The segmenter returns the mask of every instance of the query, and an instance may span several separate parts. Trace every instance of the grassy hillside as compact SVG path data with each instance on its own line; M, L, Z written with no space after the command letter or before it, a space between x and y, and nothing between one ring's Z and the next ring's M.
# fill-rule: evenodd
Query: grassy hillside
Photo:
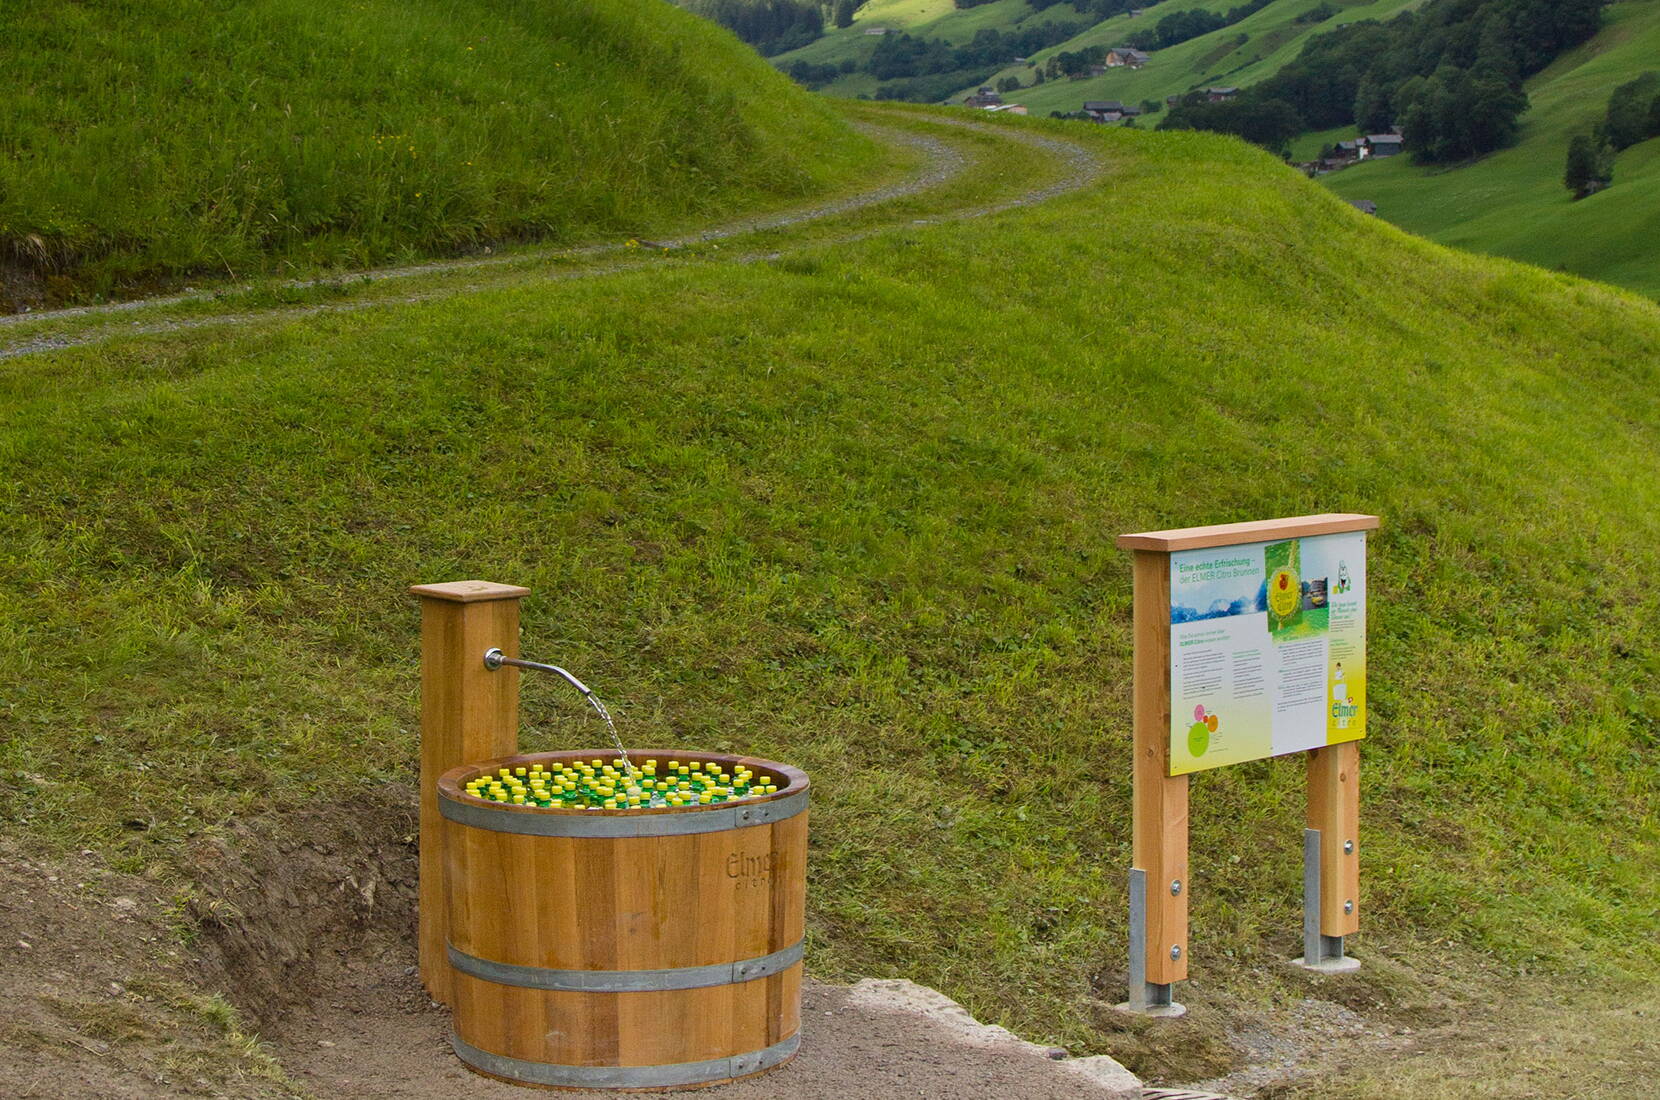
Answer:
M118 290L172 278L366 263L524 238L567 240L598 233L646 231L673 219L762 204L825 189L862 165L869 146L724 31L655 0L593 0L575 5L471 0L268 0L236 5L200 0L154 5L23 1L0 6L6 64L0 67L0 304Z
M1000 0L966 9L957 9L951 0L869 0L856 11L851 28L827 27L827 35L815 42L772 59L780 66L795 61L823 64L867 61L880 39L867 33L872 28L886 28L924 37L941 39L957 46L966 43L981 29L1007 31L1044 23L1086 22L1086 18L1069 5L1056 5L1038 13L1024 0ZM820 89L826 94L845 97L873 96L881 81L869 73L855 71Z
M1042 113L1078 111L1085 100L1115 99L1134 104L1210 85L1246 86L1269 77L1299 54L1310 37L1361 19L1386 19L1403 10L1419 6L1424 0L1332 0L1331 6L1339 10L1329 21L1297 22L1298 17L1320 6L1323 0L1277 0L1240 22L1155 53L1143 69L1114 68L1099 77L1078 81L1051 81L1004 97ZM1124 16L1105 21L1067 42L1034 55L1031 60L1041 64L1054 54L1093 45L1115 46L1130 32L1149 29L1174 10L1201 9L1221 13L1239 5L1238 0L1167 0L1134 19ZM1016 75L1027 85L1034 79L1027 66L1011 66L993 79Z
M1576 203L1561 182L1569 137L1601 119L1611 90L1645 71L1660 68L1660 4L1652 0L1626 0L1607 8L1605 29L1590 42L1565 55L1527 83L1532 109L1523 116L1519 143L1464 167L1429 169L1413 166L1405 157L1366 164L1324 178L1340 196L1377 200L1381 217L1447 244L1515 258L1628 286L1651 295L1660 295L1660 143L1650 140L1622 152L1617 161L1613 188Z
M987 80L991 83L1013 76L1029 87L1006 97L1040 113L1078 110L1085 99L1118 99L1134 104L1214 83L1242 85L1265 79L1297 55L1310 37L1358 19L1383 19L1421 4L1424 0L1330 0L1337 13L1329 20L1300 22L1298 18L1319 7L1324 0L1276 0L1239 23L1157 52L1153 61L1142 70L1113 69L1102 76L1081 81L1057 80L1034 86L1034 68L1058 53L1087 47L1122 45L1129 34L1150 29L1173 12L1194 9L1221 13L1238 6L1242 0L1170 0L1145 8L1140 16L1119 15L1098 22L1063 3L1036 13L1024 0L1006 0L958 11L949 0L872 0L858 10L853 27L831 31L819 41L773 59L781 65L797 59L818 64L867 59L879 40L864 31L876 25L961 44L983 28L1007 31L1044 23L1087 22L1089 27L1064 43L1034 52L1025 64L1011 64ZM880 82L868 73L853 73L825 87L826 93L845 96L872 95Z
M986 1016L1082 1051L1112 1049L1152 1072L1226 1068L1226 1046L1180 1029L1144 1033L1101 1007L1121 996L1129 811L1130 581L1116 532L1326 510L1376 511L1365 803L1364 1005L1417 996L1389 959L1419 952L1461 975L1564 974L1583 984L1660 978L1660 717L1653 698L1660 613L1660 306L1609 288L1433 245L1359 213L1259 152L1227 138L1038 124L1097 148L1113 172L1088 191L967 223L922 225L800 248L775 233L742 265L740 245L639 270L511 286L446 301L113 342L0 364L0 821L35 845L95 847L126 868L166 860L187 833L266 808L335 799L414 771L417 622L408 583L480 576L529 585L524 649L577 671L615 706L628 741L739 749L803 764L815 777L809 963L823 976L903 974L940 986ZM1194 783L1194 999L1211 1006L1304 996L1283 965L1299 938L1302 767L1282 759L1208 773ZM593 744L602 734L561 684L527 683L528 746Z

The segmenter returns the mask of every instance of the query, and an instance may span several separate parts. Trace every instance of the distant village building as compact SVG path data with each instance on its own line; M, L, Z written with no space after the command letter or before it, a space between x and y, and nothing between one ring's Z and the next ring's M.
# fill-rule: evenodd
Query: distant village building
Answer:
M1090 120L1099 123L1116 122L1126 118L1134 117L1142 113L1140 108L1127 105L1119 101L1087 101L1083 103L1082 114Z
M1221 102L1233 99L1238 95L1239 91L1238 87L1213 87L1205 89L1206 100L1210 102Z
M1361 141L1365 150L1363 156L1368 155L1374 157L1387 157L1399 154L1403 148L1403 138L1397 134L1374 134L1365 136Z
M1148 53L1128 47L1117 47L1108 50L1104 60L1105 67L1127 67L1135 69L1143 68L1150 58Z
M1347 200L1349 204L1364 213L1376 216L1378 212L1377 203L1371 200L1359 199Z
M981 86L977 92L965 98L964 105L970 108L984 109L1001 106L1003 102L1001 95L990 86Z
M869 27L864 30L864 35L877 36L883 36L890 33L890 28L882 27Z
M983 108L990 113L1005 113L1023 116L1028 115L1028 108L1022 104L1014 103L1012 104L998 104Z

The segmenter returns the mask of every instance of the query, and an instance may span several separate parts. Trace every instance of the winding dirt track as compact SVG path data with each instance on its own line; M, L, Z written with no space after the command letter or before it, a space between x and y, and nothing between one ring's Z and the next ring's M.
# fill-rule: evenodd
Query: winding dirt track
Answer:
M735 220L652 243L653 249L670 251L768 230L792 228L838 217L928 192L958 178L970 164L963 152L940 138L869 124L858 127L880 142L911 147L924 157L924 169L903 181L831 201ZM1058 161L1064 169L1056 180L990 204L969 206L927 217L905 219L812 239L810 245L852 242L897 229L974 219L1041 202L1091 186L1107 168L1097 153L1081 144L1009 127L987 125L970 119L934 118L930 124L989 134ZM95 344L123 336L150 335L216 326L239 325L325 313L339 313L443 299L483 289L477 284L458 283L402 295L133 322L129 324L19 338L8 343L0 336L0 360ZM634 242L571 248L552 248L378 269L281 284L286 290L350 285L366 279L378 284L393 280L545 263L594 262L529 275L535 280L558 281L602 275L644 266ZM228 288L211 291L0 317L0 334L7 328L65 319L117 317L183 304L212 301ZM743 263L776 258L781 247L725 255L725 262ZM252 289L232 286L230 292Z

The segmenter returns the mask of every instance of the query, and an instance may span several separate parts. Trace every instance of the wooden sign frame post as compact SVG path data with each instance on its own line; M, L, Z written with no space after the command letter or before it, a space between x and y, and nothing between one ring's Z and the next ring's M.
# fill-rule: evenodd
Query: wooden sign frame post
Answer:
M421 698L422 718L420 770L418 953L420 979L434 1002L452 1004L454 973L446 957L447 913L444 891L446 822L439 813L437 796L438 778L458 765L515 755L519 731L519 677L517 671L493 672L483 663L484 652L495 646L511 657L519 656L520 601L530 589L480 580L412 586L411 592L420 599L422 614Z
M1172 999L1173 985L1189 976L1188 908L1191 892L1188 865L1189 772L1191 761L1178 768L1172 749L1172 555L1185 551L1232 547L1261 555L1260 545L1377 529L1377 516L1333 513L1256 522L1126 534L1116 544L1132 552L1134 644L1132 867L1129 876L1129 998L1121 1009L1154 1016L1181 1016L1186 1010ZM1307 804L1304 838L1304 966L1324 972L1355 968L1359 962L1344 956L1344 937L1358 931L1360 902L1358 887L1358 737L1364 735L1363 694L1354 739L1302 749L1307 755ZM1260 752L1238 759L1257 759L1277 752ZM1364 647L1363 602L1360 636ZM1317 596L1324 607L1325 587ZM1247 576L1249 565L1234 575Z

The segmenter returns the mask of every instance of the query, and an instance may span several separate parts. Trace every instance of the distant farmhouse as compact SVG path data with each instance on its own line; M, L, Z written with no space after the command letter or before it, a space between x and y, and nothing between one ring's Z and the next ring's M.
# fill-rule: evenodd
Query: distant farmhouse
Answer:
M1344 169L1371 158L1384 158L1398 155L1403 152L1404 144L1402 137L1397 131L1391 133L1363 135L1351 140L1340 141L1324 150L1320 159L1299 165L1311 176ZM1372 210L1357 202L1357 207L1369 213L1375 213L1375 206Z
M1391 133L1368 135L1361 139L1362 157L1387 157L1399 154L1403 148L1402 135Z
M1127 105L1117 100L1108 101L1085 101L1081 113L1090 120L1099 123L1115 122L1140 115L1142 113L1140 108Z
M863 33L870 36L883 36L890 33L890 28L880 26L866 28Z
M1128 47L1118 47L1107 50L1104 60L1104 65L1109 68L1120 67L1128 67L1134 69L1139 69L1145 66L1151 57L1148 53Z
M1376 216L1378 212L1378 208L1375 201L1363 199L1352 199L1348 200L1349 204L1359 210L1363 213Z
M1004 103L1001 94L990 86L982 86L974 93L963 100L963 106L973 109L980 109L988 112L1027 115L1029 110L1024 104Z
M1204 89L1207 102L1222 102L1234 99L1239 93L1239 89L1235 87L1213 87Z

